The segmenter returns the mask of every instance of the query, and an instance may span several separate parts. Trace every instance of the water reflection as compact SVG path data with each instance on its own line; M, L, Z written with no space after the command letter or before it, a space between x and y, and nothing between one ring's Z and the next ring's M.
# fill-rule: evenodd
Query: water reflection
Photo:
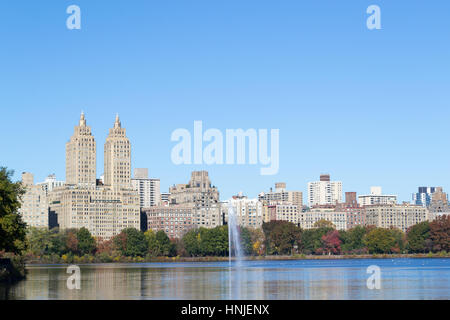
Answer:
M191 299L195 300L216 299L248 299L252 300L273 299L318 299L322 300L351 299L450 299L450 259L410 259L378 260L355 260L297 261L280 261L244 262L241 268L235 266L229 267L227 263L187 263L165 264L115 264L81 265L81 290L67 290L66 281L70 275L66 273L67 266L29 266L27 279L13 286L0 286L0 299L79 299L83 300L108 299ZM369 276L366 272L367 266L378 264L382 270L382 290L369 290L365 285Z

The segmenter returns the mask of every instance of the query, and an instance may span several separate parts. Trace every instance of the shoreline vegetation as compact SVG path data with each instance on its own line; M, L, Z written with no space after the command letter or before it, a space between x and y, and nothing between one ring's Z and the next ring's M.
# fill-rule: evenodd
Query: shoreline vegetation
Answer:
M349 255L308 255L298 254L290 256L285 255L277 256L249 256L243 257L243 261L282 261L305 260L347 260L370 259L417 259L430 258L437 259L450 258L450 253L443 253L413 254L381 254ZM84 264L136 263L190 263L229 262L229 257L182 257L178 256L174 257L166 257L155 257L150 259L125 257L109 262L100 262L94 259L84 258L77 259L77 263ZM47 259L35 259L26 261L25 267L36 265L70 265L71 263L62 261L58 263L49 263ZM233 262L236 259L232 258Z
M26 276L26 264L23 257L18 256L9 256L9 258L0 258L0 283L7 283L12 284L25 278Z

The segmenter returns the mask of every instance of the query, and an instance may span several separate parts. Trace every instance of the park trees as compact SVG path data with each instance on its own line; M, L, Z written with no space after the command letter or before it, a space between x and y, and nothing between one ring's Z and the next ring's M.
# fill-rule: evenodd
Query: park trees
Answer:
M211 229L201 228L188 231L183 237L181 241L183 244L186 251L189 256L224 256L228 255L228 231L227 226L221 226Z
M116 248L120 251L122 255L134 257L139 256L143 257L147 254L148 248L148 244L145 237L144 233L134 228L128 228L123 230L120 234L114 237L114 244Z
M198 229L193 229L189 231L183 236L182 241L184 248L189 256L195 257L200 255L201 252L199 244L199 240L200 234Z
M9 170L2 166L0 169L0 251L10 252L20 254L25 249L26 229L26 225L23 221L18 211L21 205L20 200L25 191L21 183L19 182L12 182L13 171Z
M339 231L335 230L331 230L321 237L322 245L319 249L318 247L317 253L329 254L330 255L340 254L341 250L341 245L342 241L340 239Z
M76 236L78 244L78 250L81 255L90 254L94 253L96 249L96 245L95 240L87 229L83 227L76 232Z
M267 254L275 254L277 255L290 254L293 252L294 246L299 246L301 241L302 230L294 224L290 222L282 221L272 221L268 223L263 223L263 226L262 226L265 237L265 245Z
M304 229L301 235L301 251L306 254L316 254L314 253L322 254L323 250L322 246L323 246L322 238L330 232L334 230L330 225L326 226L320 226L322 227L305 230Z
M341 249L343 253L348 254L359 254L366 253L367 249L365 245L363 240L365 235L368 231L368 228L361 226L357 226L353 228L346 231L340 231L340 237L342 241Z
M406 237L407 241L407 247L409 251L416 253L423 253L432 250L432 243L430 239L430 223L427 221L420 223L408 228Z
M392 236L387 229L378 228L374 228L365 235L364 242L368 249L369 253L386 253L390 251L390 249L394 244L395 240Z
M433 251L438 252L444 251L449 252L450 250L450 215L442 215L444 216L437 217L434 221L430 223L430 238L433 244Z

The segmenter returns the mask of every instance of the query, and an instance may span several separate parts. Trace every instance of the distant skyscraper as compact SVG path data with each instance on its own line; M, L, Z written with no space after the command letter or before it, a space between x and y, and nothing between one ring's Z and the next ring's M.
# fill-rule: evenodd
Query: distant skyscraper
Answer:
M106 140L104 151L104 165L105 169L104 178L104 182L105 186L109 186L115 189L129 189L131 186L131 148L129 139L126 136L126 129L121 127L121 123L118 114L115 121L114 127L109 130L109 134Z
M96 143L94 138L91 133L91 129L86 123L84 113L81 113L80 121L78 126L75 125L74 134L66 144L66 183L69 185L73 185L96 186Z
M338 203L342 202L342 182L338 181L331 181L329 174L324 174L320 176L320 181L312 182L308 182L308 205L311 207L317 205L334 205Z
M418 205L420 205L424 207L428 207L430 205L432 198L432 194L436 191L436 187L419 187L417 193L413 193L412 197L413 203L413 204Z
M132 181L133 190L137 190L140 198L140 208L147 208L153 206L158 206L161 204L160 183L160 179L154 179L148 177L148 169L144 168L138 168L134 170L134 178L130 181Z

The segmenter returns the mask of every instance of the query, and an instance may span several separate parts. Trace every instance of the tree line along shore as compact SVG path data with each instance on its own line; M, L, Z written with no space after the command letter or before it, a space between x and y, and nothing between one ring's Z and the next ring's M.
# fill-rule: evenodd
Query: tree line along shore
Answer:
M397 229L388 229L359 226L346 231L336 230L330 222L323 220L318 222L313 229L303 230L290 222L276 221L263 224L262 229L240 228L240 239L245 258L249 260L318 259L381 258L406 257L450 257L450 216L443 216L432 222L424 222L413 226L405 233ZM211 229L201 228L188 231L181 239L170 239L164 231L150 231L143 232L132 228L126 229L109 241L100 241L91 236L87 229L60 231L56 229L51 230L31 228L27 232L25 248L21 255L27 263L47 263L51 264L133 262L166 262L175 261L179 262L198 261L227 261L229 256L228 226L221 226Z

